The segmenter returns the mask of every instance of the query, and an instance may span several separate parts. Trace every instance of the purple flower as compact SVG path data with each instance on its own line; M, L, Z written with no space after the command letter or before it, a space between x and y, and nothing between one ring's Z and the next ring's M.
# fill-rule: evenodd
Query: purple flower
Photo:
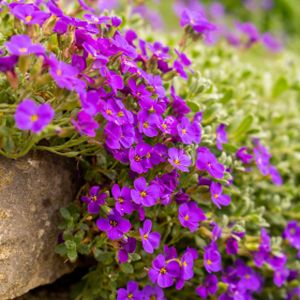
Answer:
M121 215L114 209L113 209L110 214L109 214L107 219L103 218L99 218L96 223L99 230L104 231L106 232L109 239L114 240L121 239L125 233L126 233L130 230L131 226L130 222L126 219L122 219Z
M231 200L230 196L226 195L227 194L222 194L222 187L221 183L212 182L210 188L211 195L213 203L220 209L222 205L223 206L227 206L230 204Z
M282 50L283 46L281 42L274 37L269 33L268 32L262 35L262 41L265 47L269 50L273 52L278 52Z
M81 197L81 200L86 203L87 203L88 207L88 213L93 214L98 214L100 206L104 204L107 197L107 194L103 193L100 192L100 187L98 186L92 186L90 190L88 196L85 196Z
M237 239L233 237L229 237L226 241L226 253L229 255L236 255L238 252L238 243Z
M16 125L18 129L25 130L30 130L34 133L39 133L51 122L54 117L55 113L54 111L48 103L37 105L37 103L31 99L24 99L18 106L16 110L15 117Z
M4 72L4 73L8 71L13 71L16 64L17 64L18 60L18 56L12 55L10 56L0 57L0 72Z
M182 289L184 285L184 282L193 278L194 274L193 268L194 264L194 258L192 252L193 251L188 250L182 255L181 260L181 270L179 278L177 280L176 285L176 289Z
M131 190L131 196L133 201L137 204L142 204L142 205L147 207L155 205L159 197L160 189L158 185L156 184L151 184L147 186L147 183L145 178L143 177L139 177L141 178L137 178L134 182L134 185L135 189Z
M238 286L241 291L244 290L257 291L260 289L261 283L260 278L256 272L251 268L244 263L243 261L239 260L236 263L236 275L240 277L240 279L238 283Z
M217 161L216 157L212 154L208 148L203 147L199 147L197 150L197 154L196 166L199 170L203 171L207 171L211 176L217 179L219 179L223 178L225 170L224 166Z
M183 149L171 148L168 151L169 158L168 159L169 163L177 169L178 169L184 172L188 172L189 170L189 166L190 166L192 162L190 158Z
M241 149L240 147L236 153L236 157L241 160L244 164L248 164L252 162L253 156L247 152L248 150L248 148L246 147L241 147Z
M118 184L114 184L112 188L112 195L113 197L116 201L115 208L120 214L122 216L125 214L131 214L133 211L134 210L133 205L131 201L131 191L129 187L125 186L120 189L119 185Z
M215 295L218 289L218 277L217 279L216 275L210 274L208 275L207 275L204 281L203 285L198 286L196 289L196 294L202 298L206 299L209 295Z
M159 300L166 300L163 290L158 286L152 286L149 285L145 286L142 292L143 296L142 300L154 300L152 299Z
M148 170L148 166L145 161L145 158L146 156L149 152L150 147L147 144L143 143L138 143L135 148L130 148L129 153L130 166L131 170L139 174L141 174L147 171Z
M201 130L199 124L196 122L194 122L190 123L189 119L185 117L183 117L180 124L177 127L179 137L180 135L181 141L185 144L189 144L187 145L194 143L198 144L200 143L201 135Z
M193 232L197 230L200 222L206 219L205 215L202 210L198 206L196 202L188 202L190 203L185 203L179 206L178 213L178 217L180 222L183 227L189 228L190 231Z
M214 242L213 242L204 248L204 264L205 268L208 273L217 272L219 272L222 268L221 254L220 253L218 250L217 244Z
M14 3L14 4L10 9L13 15L24 22L26 24L36 24L43 25L43 24L50 16L50 14L45 12L41 11L36 5L32 4Z
M135 133L134 128L131 124L127 124L120 126L112 122L108 122L105 127L106 143L106 144L110 149L114 149L129 148L131 147L135 140Z
M226 144L228 141L226 129L226 125L225 124L221 124L217 127L216 134L216 140L217 148L220 150L224 149L223 148L223 144Z
M136 249L136 239L134 238L128 237L124 237L122 238L124 239L120 240L119 245L120 248L118 252L118 260L120 263L124 263L128 262L128 254L130 253L134 253Z
M194 30L196 32L202 34L204 34L210 31L216 30L216 26L207 20L205 16L203 15L201 11L198 11L184 10L181 15L180 24L183 27L187 25L191 26Z
M275 169L277 168L271 165L269 165L269 174L271 177L271 179L274 184L278 186L282 185L283 181L281 176L277 169Z
M32 44L32 42L30 38L26 35L15 35L11 37L10 41L5 43L5 45L7 48L10 54L18 56L20 56L32 54L44 54L45 50L42 45L36 44Z
M77 116L77 121L73 120L71 121L74 126L79 133L91 137L95 137L96 135L96 131L99 127L99 124L94 120L92 116L84 111L80 111Z
M140 228L139 231L141 236L142 242L143 247L146 252L151 254L155 251L153 250L156 249L159 247L160 241L160 233L156 232L151 232L152 227L152 223L150 219L149 221L148 219L144 221L143 228Z
M169 261L171 262L166 261L165 257L161 254L160 254L152 261L152 266L148 273L149 277L152 282L152 283L156 283L159 287L164 288L166 288L172 286L174 282L174 280L180 273L180 266L178 262L174 260Z
M142 294L139 290L138 284L134 281L129 281L127 285L127 289L122 288L118 289L117 294L117 300L140 300L142 295Z
M271 241L270 237L267 232L265 228L262 228L261 231L260 239L260 243L258 251L254 253L254 260L255 264L257 267L261 267L268 259L270 255L269 254L271 250Z
M297 221L289 221L285 228L283 233L283 237L290 243L290 245L300 251L300 227Z
M237 25L237 29L246 35L248 39L247 44L246 46L249 47L260 39L260 35L257 29L254 24L250 23L251 22L247 22L245 23L238 23Z

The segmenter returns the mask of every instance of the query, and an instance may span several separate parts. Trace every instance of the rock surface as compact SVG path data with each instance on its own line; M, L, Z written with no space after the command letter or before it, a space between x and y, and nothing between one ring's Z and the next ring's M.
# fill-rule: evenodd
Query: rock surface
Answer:
M0 156L0 300L12 299L35 287L52 282L64 274L72 270L72 265L64 264L63 260L54 252L58 234L57 226L60 221L59 208L66 205L74 199L77 191L77 186L75 178L76 170L72 161L47 153L33 153L26 157L18 160L9 160Z

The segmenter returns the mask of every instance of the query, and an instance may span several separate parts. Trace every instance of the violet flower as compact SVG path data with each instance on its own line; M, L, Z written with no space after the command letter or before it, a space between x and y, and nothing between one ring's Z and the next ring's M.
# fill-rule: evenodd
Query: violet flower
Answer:
M152 265L148 273L150 279L152 283L156 284L160 287L162 288L166 288L172 286L176 277L178 277L180 273L180 266L178 262L174 260L169 261L171 262L166 261L165 257L161 254L160 254L153 260Z
M222 123L222 124L219 125L216 130L216 141L217 147L220 151L221 150L223 149L223 144L226 144L228 141L226 129L226 125Z
M142 295L142 294L139 290L138 284L134 281L129 281L127 284L127 288L122 288L118 289L117 294L117 300L140 300Z
M109 239L114 240L121 239L125 233L126 233L130 230L131 226L131 224L127 219L123 219L119 213L114 209L113 209L107 218L99 218L96 223L99 230L104 231L106 232Z
M184 172L188 172L189 170L189 166L190 166L192 162L190 158L183 149L171 148L168 151L169 158L168 159L169 163L176 169L178 169Z
M272 52L276 53L281 51L283 47L282 43L274 37L269 33L267 32L262 35L262 41L265 47Z
M244 164L250 164L253 158L253 156L247 152L248 150L248 148L244 146L244 147L239 148L236 153L236 157L241 160Z
M13 71L16 64L17 64L18 60L18 56L12 55L10 56L0 57L0 72L2 72L4 73L8 71Z
M158 185L156 184L151 184L147 185L146 179L143 177L139 177L141 178L137 178L134 182L134 185L135 189L131 190L131 196L133 201L137 204L141 204L147 207L155 205L159 197L159 194L160 190Z
M193 143L198 144L200 143L201 137L201 130L199 124L196 122L194 122L190 123L189 119L185 117L183 117L180 124L179 123L177 127L178 131L178 134L180 137L183 144L187 144L188 145Z
M190 203L185 203L179 206L178 213L178 217L180 222L182 226L188 228L191 232L195 232L198 228L200 222L205 220L206 218L201 208L199 208L196 202L188 202Z
M129 187L125 186L120 189L119 185L118 184L114 184L111 191L112 193L112 195L116 202L115 207L115 208L120 214L122 216L125 214L131 214L133 211L134 210L133 205L131 199L131 191Z
M196 289L196 294L200 297L204 299L205 299L210 295L215 295L218 289L218 280L217 276L212 274L208 274L205 279L203 285L198 286Z
M128 254L133 253L135 252L136 248L136 239L131 237L123 237L123 238L119 243L119 248L118 255L117 253L119 263L124 263L128 262Z
M94 120L92 116L84 111L80 111L77 115L77 121L75 120L71 120L71 121L73 125L80 134L89 136L90 137L95 137L96 135L96 130L99 128L99 124Z
M201 11L198 11L184 10L181 15L180 24L183 27L188 25L192 27L196 33L204 34L210 31L216 30L216 26L212 23L208 21Z
M10 7L11 13L16 17L21 20L26 24L37 24L41 26L42 26L45 21L51 16L49 13L44 12L39 9L39 7L33 4L17 3L14 4L14 5Z
M197 150L197 155L196 166L199 170L203 171L207 171L211 176L217 179L220 179L224 177L225 168L222 164L218 162L216 158L211 152L208 148L203 147L199 147Z
M17 128L24 130L29 130L35 133L39 133L51 122L54 117L55 113L54 111L48 103L37 105L37 103L31 99L24 99L17 107L16 112L14 117L15 119Z
M225 194L222 194L222 183L212 182L210 188L211 195L213 203L220 209L222 205L223 206L227 206L230 204L231 200L230 196Z
M11 37L10 41L5 43L5 45L7 48L10 54L18 56L22 56L31 54L35 54L39 55L40 54L44 54L45 50L43 46L38 44L32 44L32 42L30 38L26 35L15 35Z
M98 214L100 206L104 204L107 197L107 194L105 193L101 193L100 187L98 186L94 186L90 188L89 194L90 195L81 197L81 200L86 203L87 203L87 209L89 214Z
M142 244L145 251L146 252L151 254L155 251L153 250L156 249L159 247L160 241L160 233L156 232L151 232L152 227L152 223L151 220L147 219L144 222L143 226L144 227L139 229L140 235L142 240Z
M204 264L205 268L208 273L217 272L219 272L222 268L222 264L221 255L219 251L218 250L217 244L214 242L212 242L212 243L205 247L204 250Z
M166 300L165 296L164 295L163 289L156 285L154 286L146 285L142 291L143 297L142 299L145 300L154 300L152 299L159 300Z
M193 255L191 251L188 250L182 255L181 260L181 264L180 275L176 282L176 289L179 290L183 288L184 284L184 282L193 278L194 274L193 268L194 266L194 259Z

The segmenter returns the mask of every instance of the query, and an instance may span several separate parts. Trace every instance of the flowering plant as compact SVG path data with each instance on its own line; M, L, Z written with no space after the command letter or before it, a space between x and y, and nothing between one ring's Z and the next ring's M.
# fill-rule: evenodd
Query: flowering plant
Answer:
M99 14L81 1L68 15L54 0L32 4L15 2L1 4L0 79L0 154L15 159L33 150L47 151L77 159L84 182L74 203L60 211L65 222L59 227L62 231L56 251L73 263L84 255L93 257L94 263L77 290L77 299L190 299L205 298L225 300L250 299L276 299L299 299L299 261L294 262L300 256L299 191L299 159L297 155L299 132L295 129L299 122L299 75L293 65L296 58L288 51L282 54L283 62L276 55L269 62L263 49L258 49L261 61L251 63L251 51L244 53L221 44L209 49L200 42L217 27L203 15L185 11L181 15L182 38L176 41L176 35L158 34L157 39L145 27L134 30L135 18ZM265 144L272 145L272 156ZM293 62L288 65L284 62L287 57ZM286 73L296 80L292 82Z

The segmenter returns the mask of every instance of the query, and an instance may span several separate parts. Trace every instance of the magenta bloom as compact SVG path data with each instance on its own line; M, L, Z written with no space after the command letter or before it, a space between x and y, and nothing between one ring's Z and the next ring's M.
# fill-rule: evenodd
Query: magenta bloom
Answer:
M225 167L220 163L217 160L213 153L207 148L203 147L199 147L197 150L197 154L196 166L199 170L203 171L207 171L211 176L217 179L219 179L223 178L225 170Z
M93 118L93 117L84 111L80 111L77 116L77 121L73 120L71 121L74 126L79 133L83 135L86 135L90 137L95 137L96 135L96 131L99 127L99 125Z
M210 295L214 295L217 292L218 288L218 279L216 275L210 274L208 275L207 275L204 281L203 285L198 286L196 289L196 294L202 298L205 299Z
M205 268L208 273L217 272L219 272L222 268L221 254L220 253L218 250L217 244L214 242L213 242L204 248L204 264Z
M99 186L92 186L90 190L88 196L85 196L81 197L81 200L86 203L87 203L88 207L88 212L91 214L98 214L100 206L104 204L107 197L107 194L103 193L101 193L100 188Z
M160 191L160 187L156 184L151 184L147 186L147 183L144 177L139 177L141 178L137 178L134 182L134 185L135 189L131 190L131 196L133 201L137 204L141 204L144 206L149 207L155 205L159 197Z
M207 33L216 29L216 26L207 20L205 16L199 11L184 10L181 16L180 25L183 27L187 25L191 26L194 30L194 31L198 33L203 34Z
M192 162L190 158L183 149L171 148L168 150L169 160L168 158L169 163L177 169L178 169L184 172L188 172L189 170L189 166L190 166Z
M106 232L109 239L114 240L121 239L125 233L126 233L130 230L131 226L131 224L127 219L123 219L119 213L118 213L114 208L110 214L109 214L107 219L103 218L99 218L96 223L99 230L104 231Z
M10 56L0 57L0 72L4 72L4 73L8 71L13 71L16 64L17 64L18 60L18 56L12 55Z
M122 288L118 289L117 294L117 300L140 300L142 296L141 292L139 290L138 284L134 281L129 281L127 285L127 289Z
M226 144L228 141L226 129L226 125L222 123L217 127L216 134L216 140L217 148L220 150L224 149L223 148L223 144Z
M194 274L193 268L194 266L194 259L192 252L194 250L188 250L182 255L181 260L181 270L179 278L177 280L176 285L176 289L182 289L184 285L184 282L193 278Z
M134 238L129 237L125 237L118 243L120 244L119 246L120 248L118 252L118 259L119 263L123 263L128 262L128 254L130 253L134 253L136 249L136 239Z
M118 184L114 184L112 188L112 195L116 201L115 208L120 214L122 216L125 214L131 214L133 211L134 210L132 201L131 200L131 191L129 187L125 186L120 189L119 185Z
M24 22L26 24L36 24L43 25L43 24L50 16L50 14L42 11L35 5L34 4L14 3L14 5L10 7L10 9L13 15Z
M237 25L237 29L246 35L248 39L247 44L246 46L249 47L260 39L260 35L257 29L254 24L250 23L251 22L247 22L245 23L238 23Z
M10 41L5 43L5 45L7 48L10 54L18 56L20 56L32 54L44 54L45 50L44 47L38 44L32 44L32 42L30 38L26 35L15 35L11 37Z
M16 110L15 117L16 125L18 129L25 130L30 130L34 133L39 133L51 122L54 117L55 113L51 106L47 103L39 105L31 99L24 99L18 106Z
M158 286L152 286L148 285L146 286L145 286L142 292L143 296L142 300L154 300L152 299L159 300L166 300L165 296L164 298L164 293L162 289Z
M180 124L177 127L179 137L180 135L181 140L183 143L188 145L194 143L199 144L201 139L201 131L200 127L198 123L194 121L195 122L190 123L189 119L185 117L183 117Z
M188 228L192 232L196 231L198 227L200 222L206 219L206 218L202 210L198 206L196 202L188 202L190 203L185 203L179 206L178 213L178 217L180 222L182 226Z
M300 225L296 222L298 221L289 221L284 230L283 237L289 242L292 247L296 248L299 252L300 254Z
M220 183L212 182L210 188L211 195L213 203L220 209L222 205L223 206L227 206L230 204L231 200L230 196L223 194L222 193L222 186Z
M172 261L168 262L162 254L160 254L152 261L152 266L148 273L150 279L153 283L157 283L158 286L162 288L166 288L172 286L174 282L174 279L179 276L180 272L180 266L178 262L176 261Z
M150 219L149 221L148 219L144 221L143 228L140 228L139 231L142 239L142 243L144 250L148 253L152 254L154 251L155 248L156 250L159 246L160 242L160 233L156 232L151 232L152 227L152 223Z
M282 50L283 46L281 42L274 37L269 33L268 32L262 35L262 41L265 47L272 52L280 52Z
M236 153L236 157L241 160L244 164L248 164L252 162L253 156L247 152L248 148L246 147L241 147L241 149L240 147Z

